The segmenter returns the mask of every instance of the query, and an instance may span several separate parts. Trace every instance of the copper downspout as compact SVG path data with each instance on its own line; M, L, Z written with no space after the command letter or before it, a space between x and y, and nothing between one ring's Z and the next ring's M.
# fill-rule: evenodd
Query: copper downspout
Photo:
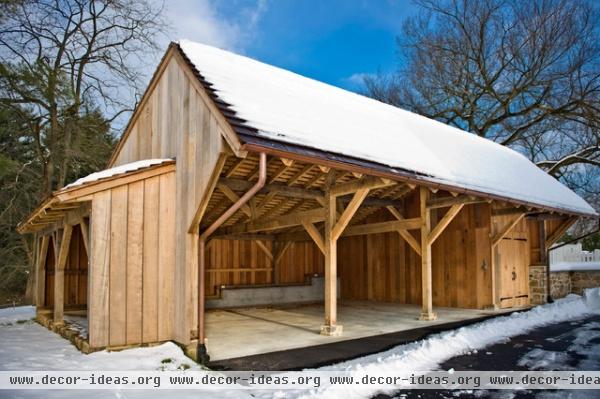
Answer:
M262 152L259 155L259 173L258 180L253 187L252 187L229 208L200 235L199 240L199 256L198 279L198 327L197 361L202 364L206 364L210 360L205 343L205 248L207 240L224 222L236 212L260 190L264 187L266 181L267 171L266 153Z

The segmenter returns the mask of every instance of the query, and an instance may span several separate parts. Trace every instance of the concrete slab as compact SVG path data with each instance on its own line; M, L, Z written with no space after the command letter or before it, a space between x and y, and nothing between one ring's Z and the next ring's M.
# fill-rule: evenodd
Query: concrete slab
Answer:
M333 343L342 341L374 336L479 318L502 313L507 311L480 310L449 308L435 308L439 318L434 321L419 321L420 306L406 304L352 301L343 301L338 304L338 323L342 325L344 330L343 336L335 337L319 335L320 328L323 323L324 309L322 304L291 306L242 308L223 310L211 310L207 312L207 345L212 361L242 357L273 352Z

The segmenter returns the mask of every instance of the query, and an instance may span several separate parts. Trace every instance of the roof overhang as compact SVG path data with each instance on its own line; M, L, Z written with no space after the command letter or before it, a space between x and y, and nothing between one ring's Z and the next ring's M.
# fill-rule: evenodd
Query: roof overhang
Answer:
M40 206L30 213L26 220L21 223L17 226L17 231L22 234L31 233L42 230L56 223L62 222L67 214L75 209L80 208L81 204L87 202L91 201L93 194L120 186L156 176L166 173L175 171L175 160L168 160L160 163L95 180L57 190L44 200Z

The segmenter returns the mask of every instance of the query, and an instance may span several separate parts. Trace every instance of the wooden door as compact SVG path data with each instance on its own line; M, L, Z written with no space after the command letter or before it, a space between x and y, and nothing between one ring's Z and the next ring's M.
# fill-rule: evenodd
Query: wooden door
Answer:
M500 307L507 308L524 306L529 304L529 287L528 264L528 254L529 246L526 238L508 236L499 243L497 250L497 256L500 273Z

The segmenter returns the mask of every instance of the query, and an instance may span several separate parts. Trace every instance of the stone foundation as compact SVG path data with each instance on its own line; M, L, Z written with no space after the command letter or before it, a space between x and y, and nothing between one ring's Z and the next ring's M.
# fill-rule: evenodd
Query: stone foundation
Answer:
M600 271L574 271L570 272L571 277L571 292L579 295L583 294L583 290L587 288L600 287Z
M546 273L546 266L540 265L533 265L529 267L530 300L531 305L537 305L546 303L546 297L547 293L546 288L547 284Z
M566 296L571 293L582 295L585 288L600 287L600 271L561 271L557 272L551 272L550 276L551 292L552 299L558 299ZM531 265L529 269L530 297L532 306L546 303L546 286L547 282L546 275L547 266L541 265Z

